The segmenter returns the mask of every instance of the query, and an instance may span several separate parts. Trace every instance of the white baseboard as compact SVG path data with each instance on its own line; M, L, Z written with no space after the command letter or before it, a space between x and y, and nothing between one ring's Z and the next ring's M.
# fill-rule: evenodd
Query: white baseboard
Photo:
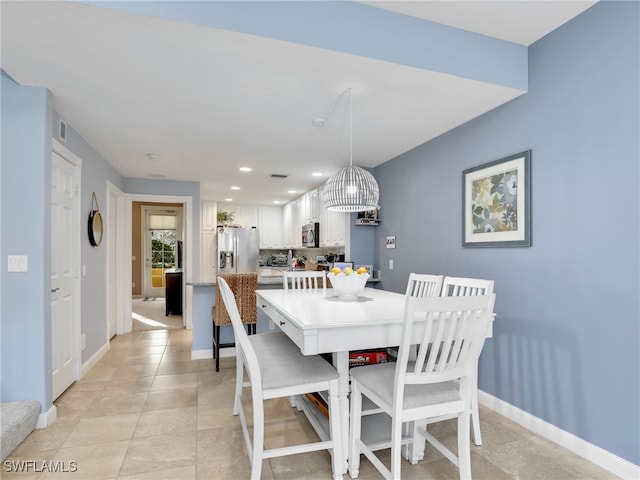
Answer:
M104 355L108 352L109 348L109 342L106 342L103 346L83 364L82 363L80 374L80 379L84 377L89 371L93 367L97 364Z
M35 429L42 429L46 428L54 423L57 417L57 410L55 405L52 405L50 409L46 412L40 414L37 421Z
M205 359L212 359L213 357L213 349L204 349L202 350L192 350L191 354L191 358L192 360Z
M191 357L192 360L203 359L213 359L213 349L206 349L204 350L192 350ZM234 357L236 353L234 347L228 347L220 349L220 357Z
M640 479L640 467L553 425L485 392L478 390L478 397L479 403L497 412L533 432L557 444L624 479Z

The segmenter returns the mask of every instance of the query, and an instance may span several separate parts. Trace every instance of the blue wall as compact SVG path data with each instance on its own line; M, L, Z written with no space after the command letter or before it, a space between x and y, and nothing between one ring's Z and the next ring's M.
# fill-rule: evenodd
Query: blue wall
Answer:
M91 246L86 230L85 223L91 210L92 195L95 191L97 201L107 229L107 180L123 191L123 178L71 125L67 125L65 142L60 142L82 160L81 183L81 263L84 267L86 274L81 277L81 332L86 338L86 347L81 353L81 362L85 363L105 345L107 337L107 266L108 249L105 241L98 247ZM59 115L53 110L53 137L60 141L58 133Z
M20 86L3 73L1 77L1 139L1 218L0 279L1 303L0 334L1 338L0 401L31 399L40 401L42 410L46 411L51 405L51 359L50 292L51 258L50 242L51 234L50 216L51 154L51 133L50 96L45 88ZM28 255L28 273L7 273L7 255Z
M384 288L403 292L409 272L435 273L495 279L497 296L494 338L488 341L481 359L479 385L482 390L636 464L640 464L639 247L639 76L639 4L635 2L602 2L529 47L529 93L375 169L381 192L381 225L376 228L376 265L382 266ZM533 246L529 248L461 248L462 170L531 148L532 152L532 224ZM397 235L397 250L385 249L385 235ZM395 270L387 270L389 259L394 259Z

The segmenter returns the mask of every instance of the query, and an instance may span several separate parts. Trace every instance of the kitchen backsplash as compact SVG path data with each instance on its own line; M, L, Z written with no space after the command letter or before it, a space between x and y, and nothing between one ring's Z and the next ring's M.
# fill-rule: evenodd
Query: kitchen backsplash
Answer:
M344 254L344 247L321 247L319 248L303 248L291 249L292 255L293 257L301 259L305 258L308 259L316 260L318 256L327 256L331 254L338 255ZM260 249L260 257L261 265L268 265L268 260L272 255L279 254L283 254L288 255L288 249Z

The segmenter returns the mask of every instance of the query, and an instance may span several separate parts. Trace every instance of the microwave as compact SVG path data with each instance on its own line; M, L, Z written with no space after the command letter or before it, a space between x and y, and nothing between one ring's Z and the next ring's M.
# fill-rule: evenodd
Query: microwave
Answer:
M302 226L302 246L304 247L319 248L319 222L311 223Z

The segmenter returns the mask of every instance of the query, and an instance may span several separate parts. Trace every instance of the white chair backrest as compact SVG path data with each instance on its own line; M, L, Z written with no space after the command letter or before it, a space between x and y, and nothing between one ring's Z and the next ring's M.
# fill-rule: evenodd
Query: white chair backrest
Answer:
M222 277L217 277L217 284L218 290L226 308L232 324L234 332L236 349L236 356L238 360L242 359L252 383L252 384L261 385L261 375L257 356L254 349L249 340L248 335L243 325L235 298L231 289L226 281Z
M461 296L484 295L492 294L494 289L494 281L474 278L450 277L444 277L441 296Z
M406 292L406 296L419 297L417 298L438 296L440 293L443 280L443 276L439 275L421 274L411 273L407 285Z
M395 373L394 401L402 401L405 384L420 384L435 383L464 378L471 374L481 352L493 313L495 294L490 295L455 297L427 297L419 298L408 296L405 301L404 324ZM411 345L416 343L419 347L415 363L408 371ZM415 329L423 333L417 343L414 337ZM420 323L418 330L416 323Z
M283 272L283 286L284 290L291 289L295 290L300 289L326 289L326 271L308 271L287 271Z

